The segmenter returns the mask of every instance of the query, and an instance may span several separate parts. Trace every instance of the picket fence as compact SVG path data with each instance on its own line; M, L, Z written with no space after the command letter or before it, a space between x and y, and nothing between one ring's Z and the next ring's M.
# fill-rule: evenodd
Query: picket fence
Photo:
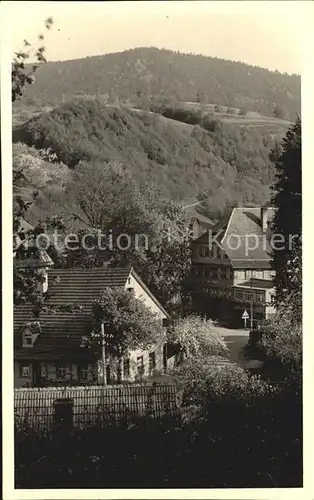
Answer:
M167 384L154 384L152 385L125 385L101 387L97 386L65 388L26 388L14 390L14 401L15 423L17 427L25 426L39 430L48 430L56 426L56 403L60 405L60 400L70 400L71 412L71 426L78 428L84 428L96 425L105 425L110 422L117 422L125 419L131 420L137 417L158 418L165 415L174 415L177 410L176 386Z

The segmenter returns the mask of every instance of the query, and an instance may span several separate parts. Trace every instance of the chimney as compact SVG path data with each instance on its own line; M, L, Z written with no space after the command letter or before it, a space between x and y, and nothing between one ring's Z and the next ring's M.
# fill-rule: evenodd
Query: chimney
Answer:
M264 206L265 207L261 207L261 225L263 234L266 233L268 226L268 208Z
M48 268L43 268L42 271L42 276L44 280L41 284L40 282L40 289L41 293L46 293L48 289Z
M193 240L198 238L203 234L199 220L196 218L192 218L191 221L190 225L190 229L192 236L192 238Z

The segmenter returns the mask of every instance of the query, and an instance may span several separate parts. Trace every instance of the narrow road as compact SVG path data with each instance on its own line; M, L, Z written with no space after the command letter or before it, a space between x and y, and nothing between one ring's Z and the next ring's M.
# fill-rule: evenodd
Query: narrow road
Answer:
M215 326L215 330L220 334L227 345L230 352L230 359L237 363L245 369L254 369L259 368L263 363L259 360L248 357L247 352L245 348L247 345L249 337L249 331L244 329L233 329L217 326Z

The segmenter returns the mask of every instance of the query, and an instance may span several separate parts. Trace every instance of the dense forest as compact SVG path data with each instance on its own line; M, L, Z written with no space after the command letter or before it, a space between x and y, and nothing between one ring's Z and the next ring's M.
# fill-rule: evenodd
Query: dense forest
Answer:
M23 97L24 103L40 105L55 105L73 98L75 96L102 96L109 103L115 104L135 102L139 99L145 101L158 96L179 101L186 101L210 103L255 111L267 116L277 116L294 122L301 109L301 80L299 75L282 74L239 62L234 62L200 55L186 54L150 47L152 48L138 48L118 53L60 62L48 62L37 71L35 83L27 88Z
M201 120L199 124L192 125L176 120L166 118L158 114L124 107L106 105L95 99L83 99L63 104L48 112L43 112L13 130L14 152L15 165L21 164L29 172L28 177L31 189L38 188L42 194L38 199L47 215L61 204L63 190L72 174L83 163L101 162L104 166L113 161L123 164L138 184L147 183L164 198L183 203L188 200L200 198L210 199L208 216L220 217L226 208L236 203L261 203L268 199L269 187L273 180L273 167L268 155L276 143L277 135L265 129L237 127L213 119Z

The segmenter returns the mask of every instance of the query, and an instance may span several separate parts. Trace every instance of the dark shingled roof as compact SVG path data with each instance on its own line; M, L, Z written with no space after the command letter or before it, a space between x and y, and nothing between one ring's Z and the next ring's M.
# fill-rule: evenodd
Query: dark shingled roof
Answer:
M232 210L230 214L217 223L212 229L212 237L221 244L230 260L234 269L271 269L271 250L269 241L272 234L271 225L270 223L275 213L275 209L271 207L267 207L268 221L267 233L263 233L261 218L261 211L262 207L237 207ZM209 232L196 239L194 243L208 243Z
M45 312L40 314L40 323L42 331L32 348L21 346L21 333L26 323L32 320L32 307L28 305L14 306L14 328L15 350L16 358L48 359L60 359L65 356L69 361L72 355L74 359L80 356L86 356L86 349L81 348L81 339L89 322L94 300L98 298L102 290L107 287L113 288L126 286L131 270L131 266L115 268L49 270L48 274L49 292L50 297L47 301L47 305L58 306L78 304L82 306L82 310L71 312L61 312L57 311L51 314Z

